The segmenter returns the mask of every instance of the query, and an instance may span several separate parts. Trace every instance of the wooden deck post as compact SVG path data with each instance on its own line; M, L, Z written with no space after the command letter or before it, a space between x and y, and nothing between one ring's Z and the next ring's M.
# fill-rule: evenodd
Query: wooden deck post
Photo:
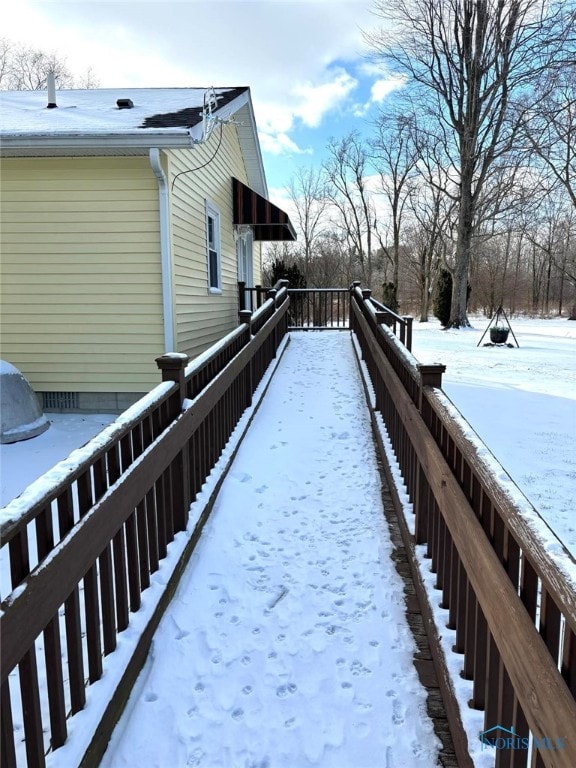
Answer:
M238 304L239 312L246 309L246 295L245 291L246 287L246 283L243 281L238 281Z
M421 393L424 386L429 386L437 388L441 388L442 384L442 375L446 369L446 365L434 363L436 364L417 364L417 367L421 375ZM421 395L420 397L420 406L421 404Z
M405 330L406 334L403 342L408 350L411 351L412 347L412 335L413 317L409 316L401 316L405 324Z
M192 501L190 487L190 456L189 443L187 442L174 460L170 467L169 476L168 514L172 516L174 532L186 530L189 508ZM187 355L182 353L168 353L156 358L156 362L162 373L162 381L174 381L179 387L178 397L170 400L170 419L175 421L181 413L186 395L186 386L185 369L189 359Z
M243 387L245 391L243 400L247 408L252 404L252 395L253 373L252 367L254 362L251 360L245 369L244 381L243 382ZM250 340L252 336L251 321L252 323L252 312L249 310L244 310L240 312L240 322L241 324L245 323L248 327L248 340Z
M247 324L251 335L251 323L252 313L249 309L244 309L239 312L239 316L240 324Z
M188 355L181 353L166 353L156 359L157 366L162 371L162 382L171 381L175 382L179 385L180 393L180 407L178 412L180 412L182 404L186 396L185 368L189 361ZM172 418L176 417L177 413L173 415L171 413Z

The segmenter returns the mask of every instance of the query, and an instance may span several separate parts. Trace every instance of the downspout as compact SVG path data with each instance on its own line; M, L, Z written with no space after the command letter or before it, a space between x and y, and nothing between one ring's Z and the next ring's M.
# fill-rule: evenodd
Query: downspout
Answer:
M163 303L164 333L164 339L165 353L175 351L174 326L174 308L172 290L172 280L170 234L169 226L170 216L168 186L167 180L160 161L160 149L150 147L149 154L150 165L158 181L159 197L159 217Z

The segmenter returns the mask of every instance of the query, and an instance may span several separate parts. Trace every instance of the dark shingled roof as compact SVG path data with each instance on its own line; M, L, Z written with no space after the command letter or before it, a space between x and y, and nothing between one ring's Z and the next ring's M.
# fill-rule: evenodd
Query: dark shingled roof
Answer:
M168 113L154 115L147 117L139 127L144 129L151 128L188 128L192 127L200 122L202 117L202 109L197 106ZM236 87L217 94L218 110L225 106L244 92L249 89L246 87Z

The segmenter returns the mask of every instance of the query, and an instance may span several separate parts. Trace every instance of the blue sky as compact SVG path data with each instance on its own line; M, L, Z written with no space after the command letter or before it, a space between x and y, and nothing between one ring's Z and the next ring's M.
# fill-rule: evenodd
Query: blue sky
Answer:
M363 34L380 25L369 0L188 0L161 2L153 0L126 1L20 0L3 10L1 36L59 53L74 74L82 74L91 68L101 87L251 86L252 95L271 197L279 199L292 174L300 166L320 164L329 138L342 136L351 130L365 131L390 87L389 77L368 59Z

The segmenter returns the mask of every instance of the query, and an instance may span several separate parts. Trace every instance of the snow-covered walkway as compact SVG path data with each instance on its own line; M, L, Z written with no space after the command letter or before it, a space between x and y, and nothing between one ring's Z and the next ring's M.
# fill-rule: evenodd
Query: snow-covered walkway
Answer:
M235 460L174 599L162 621L144 669L103 760L102 766L265 768L320 766L335 768L435 767L440 744L426 711L426 695L411 661L416 648L404 615L403 586L390 558L391 545L383 514L381 487L368 413L349 334L345 332L294 333L268 391Z

